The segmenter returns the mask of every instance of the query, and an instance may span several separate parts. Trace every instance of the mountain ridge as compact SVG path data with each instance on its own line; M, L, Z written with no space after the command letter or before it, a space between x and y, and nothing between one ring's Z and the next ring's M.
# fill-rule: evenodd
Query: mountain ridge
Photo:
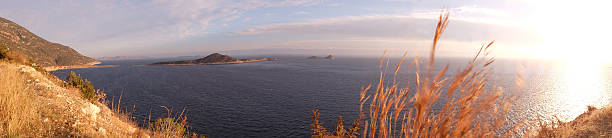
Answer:
M28 59L33 61L37 64L44 67L53 66L62 66L77 65L90 64L97 61L92 58L88 57L81 54L75 50L67 46L61 44L48 41L38 36L19 24L2 17L0 17L0 47L5 47L9 50L18 52L26 56Z

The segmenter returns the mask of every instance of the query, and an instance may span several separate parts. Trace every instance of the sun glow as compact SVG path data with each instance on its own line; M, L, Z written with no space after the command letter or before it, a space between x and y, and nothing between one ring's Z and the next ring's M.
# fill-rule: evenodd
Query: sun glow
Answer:
M600 108L611 103L608 98L612 95L608 92L610 85L606 77L607 76L606 69L603 65L595 62L574 62L570 61L565 64L561 68L563 72L560 77L561 79L556 85L558 91L554 96L559 103L550 105L550 108L558 108L562 109L555 113L559 117L564 121L568 121L573 119L584 112L587 106L592 106Z
M610 69L608 66L612 61L612 46L609 41L609 34L612 33L612 19L608 18L612 10L609 6L612 5L612 1L596 0L573 1L563 0L541 0L537 1L525 1L534 10L532 15L528 15L533 27L543 39L543 44L532 49L534 54L540 57L551 59L556 59L565 63L557 68L561 71L557 76L559 79L551 91L558 91L551 95L556 102L549 107L561 109L554 113L563 120L568 121L576 117L585 111L587 106L601 107L610 104L609 98L612 94L609 92L610 84L607 78Z
M612 5L612 1L596 0L574 1L560 0L562 1L545 0L540 1L531 1L527 2L534 10L530 18L534 25L534 29L539 32L544 40L544 44L535 52L551 58L569 61L573 62L577 61L602 62L612 62L612 54L610 54L612 47L607 41L612 30L612 20L607 18L612 11L608 6Z

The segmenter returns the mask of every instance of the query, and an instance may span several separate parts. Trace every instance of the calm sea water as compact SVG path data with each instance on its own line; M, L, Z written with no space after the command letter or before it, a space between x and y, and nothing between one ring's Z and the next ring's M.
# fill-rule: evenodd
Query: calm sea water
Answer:
M180 112L183 108L193 131L211 137L309 137L310 132L309 127L312 109L320 108L321 120L326 128L333 128L339 114L344 116L345 126L349 126L358 117L360 88L369 83L377 83L379 70L378 58L338 57L334 60L319 59L315 60L302 57L280 56L280 60L243 64L221 65L177 66L135 66L161 61L176 60L174 59L106 61L103 64L119 65L121 67L65 70L52 72L60 78L64 78L70 71L74 71L91 81L99 89L104 89L111 99L117 100L122 93L121 106L130 107L135 106L137 120L143 120L148 117L150 110L152 118L160 117L166 115L166 110L160 106L172 107L173 112ZM496 83L504 87L505 94L519 96L514 102L515 108L508 117L509 123L515 123L521 120L536 120L538 116L547 120L556 116L565 121L573 119L586 110L587 105L601 107L609 104L612 99L612 79L609 68L604 65L593 66L574 63L558 63L547 61L537 61L499 60L494 63ZM456 70L470 59L442 58L436 61L452 64L448 76L452 76ZM514 89L514 79L520 66L524 67L526 81L524 89L519 90ZM405 66L399 74L400 80L414 80L414 73ZM398 59L391 59L392 66Z

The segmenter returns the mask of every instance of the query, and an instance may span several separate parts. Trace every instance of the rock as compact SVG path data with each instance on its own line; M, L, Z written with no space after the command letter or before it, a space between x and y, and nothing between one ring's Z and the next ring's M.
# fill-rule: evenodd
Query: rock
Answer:
M85 107L80 110L85 114L90 115L92 120L95 121L96 119L97 114L100 112L100 108L97 106L93 104L88 102Z
M99 129L98 127L98 132L103 133L103 134L106 133L106 129L105 129L101 127Z

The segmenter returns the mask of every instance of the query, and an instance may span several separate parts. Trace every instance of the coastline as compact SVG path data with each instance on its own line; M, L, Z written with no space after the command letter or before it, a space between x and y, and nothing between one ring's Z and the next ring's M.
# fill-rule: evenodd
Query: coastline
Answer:
M118 65L97 65L102 63L98 61L96 61L85 64L79 65L61 66L53 66L45 67L43 68L47 71L55 71L60 70L73 69L90 68L96 68L113 67L118 67Z

